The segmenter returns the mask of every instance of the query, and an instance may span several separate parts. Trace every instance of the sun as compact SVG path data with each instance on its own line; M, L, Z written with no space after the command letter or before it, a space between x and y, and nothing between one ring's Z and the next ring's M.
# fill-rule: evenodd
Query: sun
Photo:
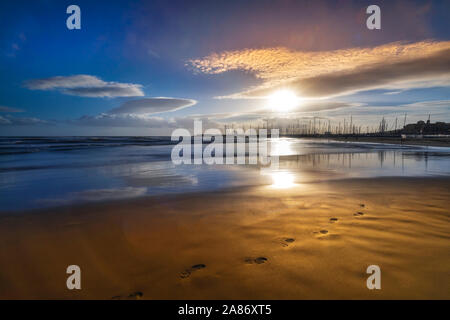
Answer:
M296 95L293 91L284 89L285 90L280 90L275 92L268 97L268 107L272 109L275 112L288 112L301 103L301 98Z

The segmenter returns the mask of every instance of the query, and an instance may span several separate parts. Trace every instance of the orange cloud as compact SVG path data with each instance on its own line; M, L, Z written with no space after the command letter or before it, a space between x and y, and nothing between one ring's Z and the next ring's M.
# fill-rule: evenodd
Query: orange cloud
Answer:
M266 96L280 87L287 86L295 90L302 96L319 97L347 94L352 92L377 88L402 88L438 85L448 85L450 81L450 70L448 59L450 47L450 41L441 42L426 41L414 43L392 43L371 48L357 48L329 51L308 52L290 50L286 48L249 49L216 53L203 58L191 60L187 63L197 72L212 74L217 74L233 70L240 70L251 73L257 78L262 80L262 84L257 87L250 88L246 91L227 96L227 98L242 98ZM340 78L347 81L345 86L341 83ZM394 68L394 72L389 72L390 67Z

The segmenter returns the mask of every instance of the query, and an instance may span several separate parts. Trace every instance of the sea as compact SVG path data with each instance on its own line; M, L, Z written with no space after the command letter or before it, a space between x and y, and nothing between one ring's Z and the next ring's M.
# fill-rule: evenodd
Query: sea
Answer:
M185 164L175 165L171 159L171 151L178 141L171 141L171 137L0 137L0 212L23 211L50 207L169 194L218 191L231 188L246 187L288 188L296 184L317 183L329 180L342 179L391 177L450 177L450 148L355 142L339 142L325 139L283 138L269 139L270 155L279 157L279 165L276 169L249 164Z

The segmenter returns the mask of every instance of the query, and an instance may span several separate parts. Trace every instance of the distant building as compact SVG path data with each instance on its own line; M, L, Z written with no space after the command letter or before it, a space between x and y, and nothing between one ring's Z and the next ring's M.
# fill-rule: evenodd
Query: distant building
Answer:
M450 134L450 123L441 122L431 123L429 119L426 123L423 120L419 121L415 124L407 124L401 132L405 134L446 134L446 135Z

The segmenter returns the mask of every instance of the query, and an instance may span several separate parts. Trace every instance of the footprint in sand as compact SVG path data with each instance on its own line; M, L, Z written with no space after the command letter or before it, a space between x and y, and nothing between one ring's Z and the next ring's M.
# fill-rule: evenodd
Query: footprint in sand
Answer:
M256 257L258 258L247 257L244 261L248 264L262 264L268 261L268 259L264 257Z
M359 212L354 213L354 216L360 216L364 215L364 213L359 211Z
M180 276L182 279L187 278L191 275L192 272L206 268L206 265L204 264L196 264L185 270L180 273Z
M334 223L338 221L338 218L333 217L333 218L328 219L330 220L330 223Z
M316 234L316 239L321 240L335 240L340 238L341 236L338 234L331 233L327 230L323 229L323 230L313 232Z
M315 231L312 233L317 234L322 234L323 235L328 234L328 230L323 229L319 231Z
M280 244L284 247L290 246L288 245L291 244L296 241L295 240L294 238L280 238L275 241Z
M139 291L136 292L132 293L127 296L115 296L111 298L114 300L137 300L143 297L143 293Z

